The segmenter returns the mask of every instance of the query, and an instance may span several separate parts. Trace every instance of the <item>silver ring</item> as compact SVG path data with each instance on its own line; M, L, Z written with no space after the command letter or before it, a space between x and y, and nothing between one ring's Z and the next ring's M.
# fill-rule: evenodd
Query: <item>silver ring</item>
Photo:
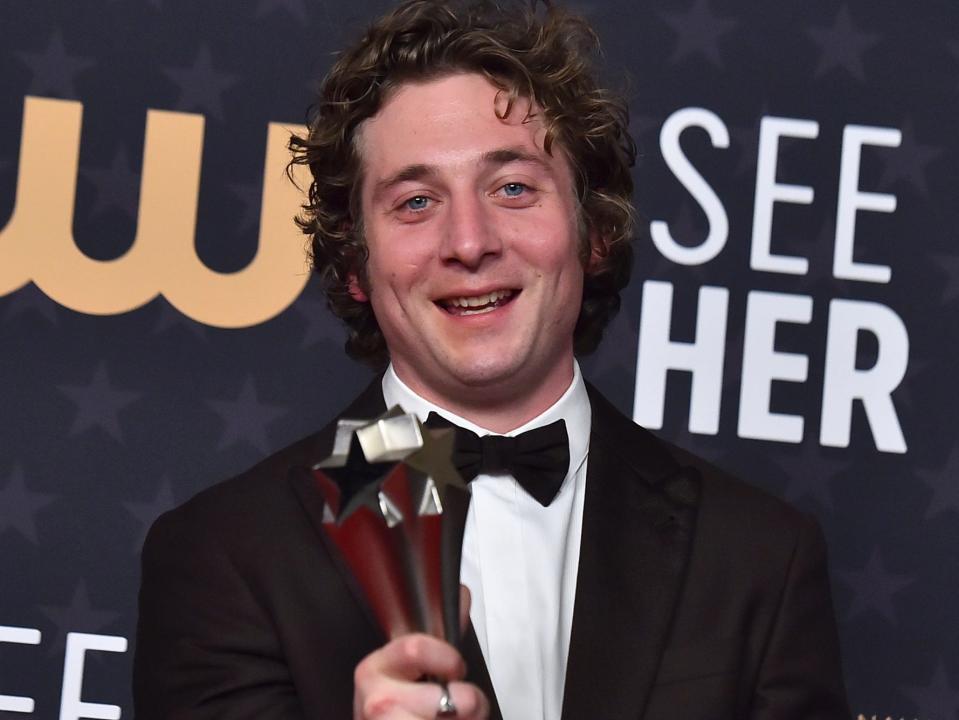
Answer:
M449 689L446 683L439 683L441 694L439 701L437 715L438 718L447 717L457 717L457 709L451 698Z

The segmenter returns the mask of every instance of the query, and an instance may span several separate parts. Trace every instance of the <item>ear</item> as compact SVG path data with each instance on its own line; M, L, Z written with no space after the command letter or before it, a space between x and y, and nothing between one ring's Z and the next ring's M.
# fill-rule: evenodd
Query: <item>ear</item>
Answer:
M589 254L586 260L584 270L587 275L594 274L601 266L605 260L608 254L608 249L606 241L599 234L596 229L590 229L588 238L589 242Z
M355 273L349 273L347 287L350 295L355 301L363 303L369 301L368 295L362 288L358 278Z

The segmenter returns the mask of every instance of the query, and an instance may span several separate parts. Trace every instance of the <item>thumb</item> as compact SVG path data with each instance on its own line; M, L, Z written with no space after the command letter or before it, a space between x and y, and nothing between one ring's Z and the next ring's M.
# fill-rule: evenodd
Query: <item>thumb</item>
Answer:
M459 605L460 611L459 621L460 619L461 632L465 632L470 620L471 595L468 587L461 584L460 587L460 601Z

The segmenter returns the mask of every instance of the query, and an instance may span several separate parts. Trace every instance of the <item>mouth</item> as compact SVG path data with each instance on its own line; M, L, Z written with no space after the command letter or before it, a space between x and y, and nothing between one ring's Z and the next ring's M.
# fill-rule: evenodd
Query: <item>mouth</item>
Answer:
M480 295L451 297L438 300L435 303L449 314L457 316L465 316L489 313L513 301L520 291L515 289L501 289Z

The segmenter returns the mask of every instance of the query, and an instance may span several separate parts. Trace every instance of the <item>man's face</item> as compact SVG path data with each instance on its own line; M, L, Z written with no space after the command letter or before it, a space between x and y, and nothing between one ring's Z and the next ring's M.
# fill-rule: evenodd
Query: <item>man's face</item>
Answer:
M475 74L456 74L432 81L402 85L362 128L358 140L363 169L362 212L369 255L367 270L369 297L398 375L418 393L454 408L460 401L515 402L537 393L553 401L565 390L572 376L573 332L582 300L583 270L572 177L566 155L554 144L552 157L543 150L544 125L536 118L523 123L529 103L519 100L505 120L495 116L496 102L502 111L505 101L487 79Z

